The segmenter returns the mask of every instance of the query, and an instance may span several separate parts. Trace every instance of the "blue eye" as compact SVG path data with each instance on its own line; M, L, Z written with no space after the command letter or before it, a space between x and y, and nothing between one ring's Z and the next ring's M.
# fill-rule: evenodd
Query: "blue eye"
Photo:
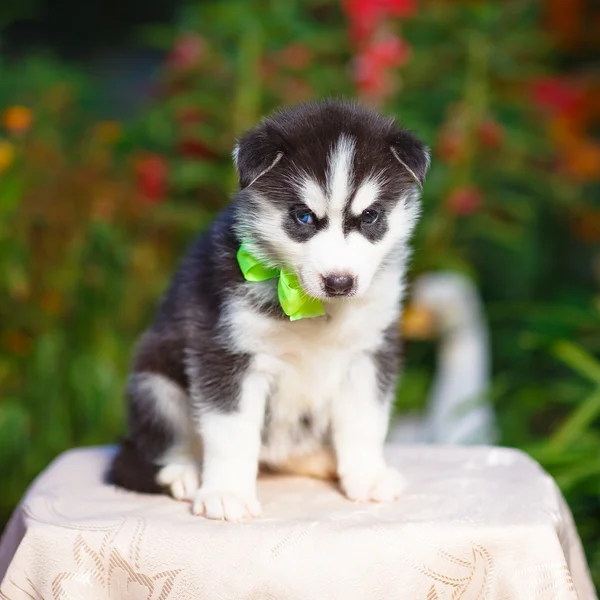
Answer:
M312 225L315 219L315 215L309 209L301 208L303 209L298 209L293 212L293 218L299 223L303 225Z

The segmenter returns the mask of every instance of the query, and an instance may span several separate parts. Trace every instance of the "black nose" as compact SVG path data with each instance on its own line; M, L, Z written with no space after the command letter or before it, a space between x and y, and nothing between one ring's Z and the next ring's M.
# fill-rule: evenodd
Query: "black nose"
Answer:
M324 283L327 294L333 296L340 296L349 294L352 290L354 283L354 278L347 275L332 275L330 276L324 277Z

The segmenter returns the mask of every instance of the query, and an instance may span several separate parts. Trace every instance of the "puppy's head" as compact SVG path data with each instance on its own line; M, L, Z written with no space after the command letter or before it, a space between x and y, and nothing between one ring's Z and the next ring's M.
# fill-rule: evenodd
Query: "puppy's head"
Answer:
M270 265L289 268L296 273L306 294L320 299L360 296L368 289L374 276L387 261L405 248L418 217L418 197L429 163L428 153L423 144L410 133L398 127L393 120L354 104L329 101L305 105L279 112L242 137L234 152L241 189L238 202L237 231L258 258Z

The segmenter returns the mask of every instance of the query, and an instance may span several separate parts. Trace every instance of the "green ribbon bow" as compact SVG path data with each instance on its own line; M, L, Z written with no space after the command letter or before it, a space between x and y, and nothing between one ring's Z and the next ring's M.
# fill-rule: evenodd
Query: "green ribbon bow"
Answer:
M322 302L309 296L302 290L297 276L288 270L267 267L252 255L245 244L242 244L237 253L237 260L244 278L248 281L257 282L268 280L278 277L278 298L283 311L292 321L325 315Z

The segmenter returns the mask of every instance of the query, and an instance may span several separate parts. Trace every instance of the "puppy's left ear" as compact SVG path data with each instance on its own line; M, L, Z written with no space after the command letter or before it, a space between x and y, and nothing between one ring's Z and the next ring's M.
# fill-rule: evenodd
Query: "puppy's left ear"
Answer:
M239 177L240 188L243 189L251 185L274 167L284 155L284 142L271 125L266 122L242 136L233 152L233 158Z
M428 149L419 139L410 132L405 130L400 130L393 134L390 141L390 149L395 158L407 171L421 189L423 188L425 177L430 164L430 157Z

